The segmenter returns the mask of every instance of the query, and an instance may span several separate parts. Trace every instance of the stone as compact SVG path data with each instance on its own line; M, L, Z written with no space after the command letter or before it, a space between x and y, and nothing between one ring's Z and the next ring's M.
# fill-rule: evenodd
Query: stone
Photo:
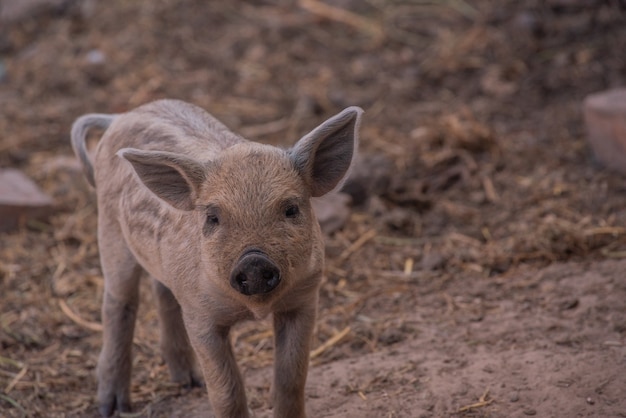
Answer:
M350 196L344 193L338 192L334 192L321 197L312 199L312 203L313 209L322 229L325 234L330 234L342 228L347 221L350 215L350 205L352 200Z
M394 164L387 156L380 154L358 154L355 159L353 167L348 178L340 191L349 194L352 198L353 205L358 206L363 205L372 196L381 195L385 193L389 186L394 169Z
M436 252L429 252L422 255L421 265L421 269L431 271L440 269L444 267L447 261L443 254Z
M53 203L52 199L47 195L41 191L33 181L20 171L15 169L0 169L0 232L5 232L13 230L22 225L31 219L43 221L49 216L52 211Z
M626 174L626 88L610 90L589 95L584 101L583 109L588 141L597 159L608 168Z

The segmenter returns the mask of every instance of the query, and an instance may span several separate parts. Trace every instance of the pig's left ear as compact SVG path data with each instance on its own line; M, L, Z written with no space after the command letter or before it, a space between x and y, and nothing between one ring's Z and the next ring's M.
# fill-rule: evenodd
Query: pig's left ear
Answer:
M363 110L358 107L349 107L338 114L327 120L297 142L293 148L289 150L289 155L294 165L309 184L313 197L319 197L339 187L346 178L357 150L358 140L358 131Z
M123 148L117 154L130 162L141 182L155 195L175 208L182 210L194 210L199 187L206 177L206 167L199 162L185 156L167 152L137 150L139 149Z

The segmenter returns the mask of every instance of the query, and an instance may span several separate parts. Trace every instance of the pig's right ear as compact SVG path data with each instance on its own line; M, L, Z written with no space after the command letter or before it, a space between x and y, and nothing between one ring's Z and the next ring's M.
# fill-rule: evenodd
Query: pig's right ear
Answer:
M138 177L148 189L152 191L155 195L175 208L188 211L194 209L199 188L206 176L206 168L199 162L188 157L168 152L152 151L146 151L128 148L118 150L117 155L130 162Z
M313 197L318 197L328 193L334 189L339 188L346 178L352 163L358 143L358 131L363 110L358 107L350 107L327 120L297 142L293 148L289 151L289 155L294 165L308 183Z

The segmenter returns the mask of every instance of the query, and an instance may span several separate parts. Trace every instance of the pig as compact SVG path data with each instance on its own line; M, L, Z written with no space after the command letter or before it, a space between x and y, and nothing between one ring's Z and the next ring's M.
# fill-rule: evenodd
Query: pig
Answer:
M305 387L320 284L324 265L323 237L311 205L311 198L320 197L340 187L348 174L357 149L359 128L363 110L352 106L331 117L287 149L249 141L236 134L199 107L179 100L159 100L118 115L86 114L76 120L71 129L71 142L88 182L96 188L98 211L98 240L104 287L102 310L103 346L97 363L97 404L101 416L130 411L131 351L138 301L140 275L145 271L153 282L161 328L161 350L173 381L192 387L205 383L215 417L249 417L243 378L237 367L229 337L230 328L239 321L272 316L275 348L274 375L272 393L273 417L288 418L305 417ZM86 149L86 136L92 126L105 129L92 157Z

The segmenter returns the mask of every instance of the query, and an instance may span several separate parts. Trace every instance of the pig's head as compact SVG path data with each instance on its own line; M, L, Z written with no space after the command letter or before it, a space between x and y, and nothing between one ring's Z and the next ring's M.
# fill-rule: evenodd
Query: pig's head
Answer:
M225 149L211 161L197 161L191 157L164 152L129 149L120 150L119 154L131 163L141 181L157 197L178 210L190 212L189 221L195 223L192 229L198 234L186 237L190 246L198 246L204 277L198 278L207 282L202 288L222 291L247 304L254 303L268 304L289 289L317 287L323 264L323 248L319 226L312 209L310 199L324 195L341 186L349 171L358 144L358 130L362 109L351 107L326 121L301 139L290 149L286 150L251 142L243 142Z

